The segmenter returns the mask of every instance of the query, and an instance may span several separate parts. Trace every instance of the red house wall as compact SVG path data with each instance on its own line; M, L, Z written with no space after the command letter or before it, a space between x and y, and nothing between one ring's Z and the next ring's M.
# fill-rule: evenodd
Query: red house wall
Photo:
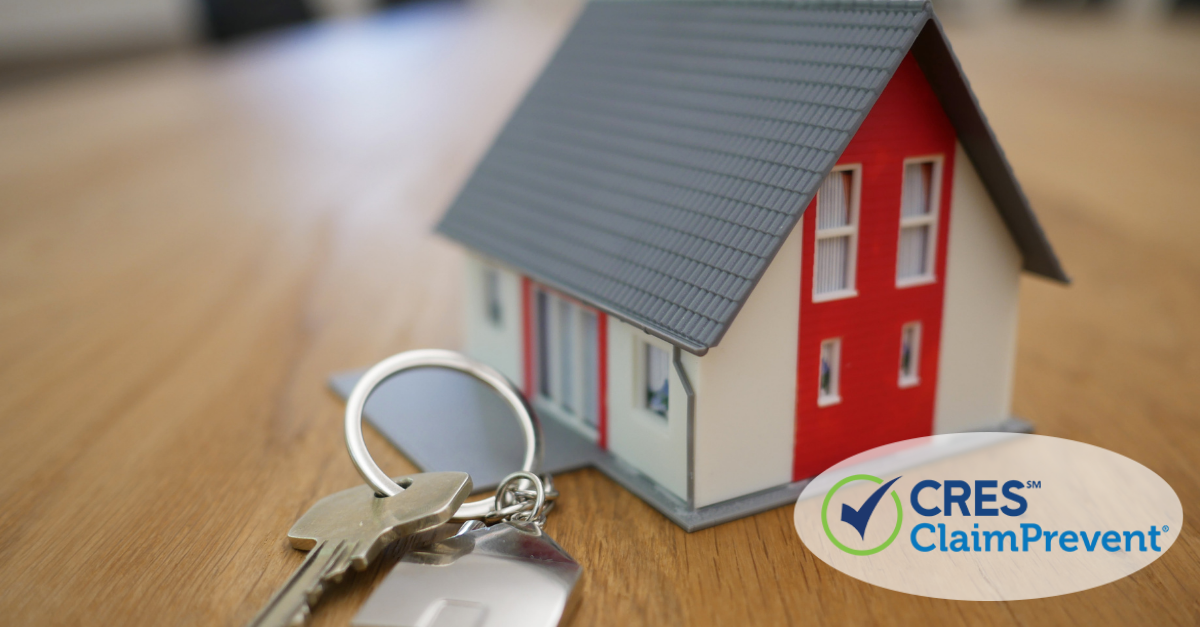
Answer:
M856 281L857 297L813 303L816 211L815 202L807 209L803 225L803 244L797 380L796 433L793 480L811 477L851 455L886 443L932 434L933 424L956 135L941 106L911 54L905 58L837 164L861 164L861 186ZM895 285L904 159L931 155L943 156L936 241L935 282L901 289ZM817 406L820 343L841 337L840 404ZM918 386L899 388L901 327L912 320L922 322Z

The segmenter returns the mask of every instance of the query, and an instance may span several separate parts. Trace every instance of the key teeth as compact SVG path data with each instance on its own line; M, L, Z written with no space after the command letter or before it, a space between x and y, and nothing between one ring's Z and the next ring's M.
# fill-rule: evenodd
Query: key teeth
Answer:
M297 616L302 622L293 624L300 625L305 624L312 612L312 608L316 606L330 583L336 584L341 583L351 562L348 555L357 547L353 545L348 546L344 543L336 548L337 553L329 563L310 590L304 595L308 605Z
M348 551L345 559L347 563L346 568L353 567L356 571L360 572L366 569L382 549L392 543L399 535L392 533L382 535L374 542L361 542L357 544Z
M306 625L311 617L311 607L302 607L293 617L289 624L290 627L302 627Z
M307 608L300 608L299 612L292 616L292 622L287 623L291 627L303 627L308 624L308 620L312 615L312 610Z
M366 568L365 558L355 555L359 548L359 543L343 545L341 552L331 564L322 579L327 582L341 583L351 567L360 571Z
M302 609L302 614L307 614L311 612L311 608L315 606L325 591L325 578L314 585L314 586L305 594L308 606Z

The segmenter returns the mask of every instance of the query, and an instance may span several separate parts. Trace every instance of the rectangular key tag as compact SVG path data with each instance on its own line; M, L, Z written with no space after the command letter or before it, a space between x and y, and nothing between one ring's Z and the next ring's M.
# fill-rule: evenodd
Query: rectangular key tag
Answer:
M572 592L582 572L580 565L536 525L518 522L502 522L493 526L465 533L406 554L374 592L351 623L357 627L554 627L560 623L573 599Z

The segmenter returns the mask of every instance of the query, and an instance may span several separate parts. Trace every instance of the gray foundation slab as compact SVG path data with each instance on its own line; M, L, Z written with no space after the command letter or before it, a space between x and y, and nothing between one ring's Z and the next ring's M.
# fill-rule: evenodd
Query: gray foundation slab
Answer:
M366 403L364 418L421 471L465 471L471 475L477 493L496 488L502 478L518 468L525 448L515 418L500 399L483 384L465 374L443 369L420 369L389 379L378 386ZM794 503L809 480L790 483L704 507L691 509L687 503L557 420L542 420L545 449L543 472L556 474L593 466L687 531L695 531ZM328 384L344 401L365 369L332 375ZM1031 423L1015 417L987 431L1032 432Z

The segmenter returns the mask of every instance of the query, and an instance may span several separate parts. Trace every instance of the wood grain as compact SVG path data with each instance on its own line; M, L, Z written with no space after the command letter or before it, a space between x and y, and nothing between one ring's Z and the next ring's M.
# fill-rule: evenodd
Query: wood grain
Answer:
M408 9L376 22L338 24L223 51L158 58L0 94L0 624L243 624L302 559L283 535L315 498L359 483L340 441L340 404L325 390L325 375L413 347L456 347L460 252L430 229L570 23L571 11L541 12L468 6ZM806 551L792 527L790 506L689 535L595 471L572 472L557 479L564 497L547 530L587 568L576 625L903 624L1195 624L1200 622L1200 543L1193 520L1200 512L1200 232L1200 150L1200 39L1194 29L1135 30L1104 23L1020 22L949 30L973 83L1075 284L1066 289L1031 278L1024 283L1015 405L1043 433L1090 442L1135 458L1165 478L1180 494L1187 522L1173 549L1150 567L1116 583L1066 597L1001 604L944 602L882 590L832 571ZM317 610L315 625L345 624L385 571L374 567L336 588ZM389 472L412 468L371 433L367 442Z

